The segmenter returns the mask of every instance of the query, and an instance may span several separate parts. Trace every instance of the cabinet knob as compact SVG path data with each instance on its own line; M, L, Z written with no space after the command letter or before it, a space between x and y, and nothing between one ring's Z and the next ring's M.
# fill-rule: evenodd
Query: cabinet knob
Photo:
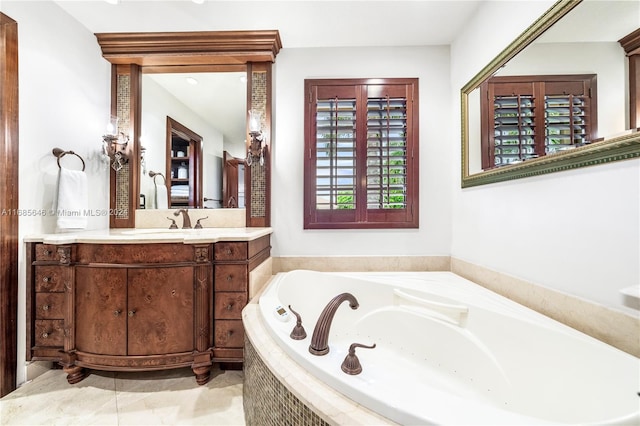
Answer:
M46 256L50 256L52 253L52 251L47 249L45 249L44 248L43 253Z
M113 315L117 317L121 314L121 310L115 310L113 314L115 314Z
M228 248L226 251L227 256L228 255L231 255L232 254L232 250Z
M227 333L227 337L231 337L233 334L233 330L229 330Z
M51 281L51 277L45 277L47 276L43 277L43 282L49 282Z
M45 331L45 333L44 331L41 335L41 337L46 339L47 338L49 337L49 333Z
M45 305L42 306L42 310L46 311L49 310L50 306L45 304Z
M135 315L136 311L135 310L131 310L128 312L128 316L131 317L133 317Z
M231 311L233 307L233 303L231 303L227 305L226 308L229 311Z
M232 280L232 276L231 275L227 275L226 280L228 282L230 282Z

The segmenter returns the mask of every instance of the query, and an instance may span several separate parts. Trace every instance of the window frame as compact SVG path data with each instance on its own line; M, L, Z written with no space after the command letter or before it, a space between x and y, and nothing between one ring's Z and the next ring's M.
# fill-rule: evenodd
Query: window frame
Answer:
M365 78L363 79L305 79L304 196L304 229L373 229L396 228L419 228L419 96L418 78ZM342 95L352 90L355 96L355 149L355 208L342 210L337 208L322 209L318 208L317 197L318 189L317 142L317 94L333 90ZM367 203L367 163L368 137L368 124L367 107L372 99L380 99L382 93L399 93L406 94L406 110L404 140L404 149L406 154L403 158L406 169L404 176L405 180L403 185L404 208L368 208ZM386 116L387 121L391 121L391 116Z

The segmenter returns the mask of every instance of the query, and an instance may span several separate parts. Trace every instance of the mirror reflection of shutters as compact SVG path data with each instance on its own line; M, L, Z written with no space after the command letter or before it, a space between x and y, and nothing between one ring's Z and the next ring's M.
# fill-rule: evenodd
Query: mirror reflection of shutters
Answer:
M596 75L558 75L508 76L494 77L481 84L481 102L482 168L486 170L570 149L590 143L596 138L597 124Z

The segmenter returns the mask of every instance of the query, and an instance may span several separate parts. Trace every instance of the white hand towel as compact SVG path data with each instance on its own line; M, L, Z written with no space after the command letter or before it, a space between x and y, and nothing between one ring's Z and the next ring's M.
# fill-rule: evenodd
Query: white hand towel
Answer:
M166 185L155 185L156 191L156 208L159 209L168 209L168 196L167 189Z
M88 203L88 187L86 174L82 171L71 170L64 168L60 168L58 179L58 188L56 205L57 219L57 225L59 229L85 229L87 225Z

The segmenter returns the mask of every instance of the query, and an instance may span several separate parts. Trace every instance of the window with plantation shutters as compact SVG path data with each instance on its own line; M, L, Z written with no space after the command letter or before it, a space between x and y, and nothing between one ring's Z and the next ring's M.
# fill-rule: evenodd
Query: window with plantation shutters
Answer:
M589 75L515 76L494 77L489 79L481 85L481 115L482 168L486 170L560 152L587 144L597 137L596 74Z
M418 228L418 79L332 79L328 80L305 80L305 190L304 225L306 229L323 228Z

